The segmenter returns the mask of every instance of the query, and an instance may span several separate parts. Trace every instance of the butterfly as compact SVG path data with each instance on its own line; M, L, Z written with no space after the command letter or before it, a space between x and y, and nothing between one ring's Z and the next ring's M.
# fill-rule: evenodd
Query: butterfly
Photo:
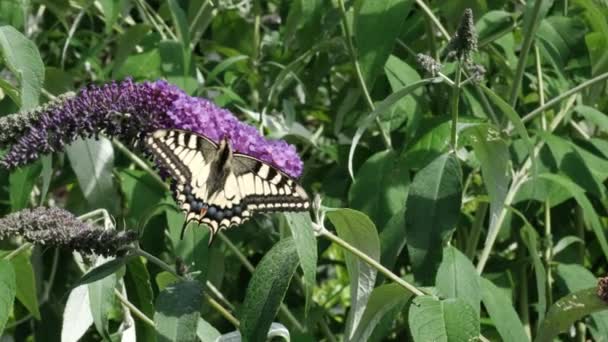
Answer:
M188 131L173 129L160 129L146 136L145 146L157 163L167 170L174 181L172 185L173 196L187 217L181 232L182 239L187 225L193 221L206 224L210 229L210 244L218 231L245 223L254 213L282 211L305 211L309 209L310 203L307 193L294 179L270 164L248 155L233 152L227 139L223 139L217 144L205 136Z

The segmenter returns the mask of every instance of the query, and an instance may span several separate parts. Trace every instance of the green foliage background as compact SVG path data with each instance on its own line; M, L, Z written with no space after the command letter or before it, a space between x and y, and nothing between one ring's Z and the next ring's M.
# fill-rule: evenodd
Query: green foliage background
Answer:
M261 125L267 137L285 139L297 146L306 165L301 181L309 193L320 195L322 207L309 214L266 215L224 233L209 247L206 227L190 227L184 240L178 239L184 216L176 211L166 187L141 159L116 140L79 140L66 149L11 173L0 169L0 214L40 205L59 206L112 228L139 230L139 243L127 257L111 261L76 258L71 252L24 244L19 238L2 241L0 267L0 331L18 341L120 340L126 341L215 340L220 336L258 342L270 336L298 341L464 341L479 340L506 341L599 340L608 336L608 312L595 293L597 278L607 273L608 95L608 4L599 0L486 1L482 0L242 0L146 1L142 0L42 1L0 0L0 115L31 109L61 94L87 85L132 77L136 80L167 79L192 95L206 97L252 124ZM473 11L479 46L469 62L486 69L481 80L475 80L465 61L446 60L446 49L467 7ZM444 62L439 74L431 75L416 62L419 52Z

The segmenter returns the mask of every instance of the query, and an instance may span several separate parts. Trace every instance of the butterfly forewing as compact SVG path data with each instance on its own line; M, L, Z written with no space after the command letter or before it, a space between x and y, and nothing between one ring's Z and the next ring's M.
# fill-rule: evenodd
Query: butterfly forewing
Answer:
M229 145L224 141L219 146L204 136L181 130L158 130L147 137L146 145L158 163L166 169L175 181L173 189L175 199L186 214L186 222L194 220L207 224L214 233L222 229L241 224L249 219L254 212L288 211L301 211L309 209L309 202L306 191L289 176L272 166L253 157L241 154L232 154Z

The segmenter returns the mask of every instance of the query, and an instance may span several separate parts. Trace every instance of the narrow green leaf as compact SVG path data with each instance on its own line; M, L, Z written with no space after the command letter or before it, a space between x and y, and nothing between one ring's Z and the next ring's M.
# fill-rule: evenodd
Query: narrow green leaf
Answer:
M11 172L9 179L9 187L11 208L14 212L28 207L32 190L42 170L42 166L38 161L36 163L19 168Z
M436 288L445 298L459 298L467 302L475 311L479 315L480 310L481 292L479 277L471 261L463 254L453 246L446 246L443 251L443 259L439 267L436 278Z
M183 281L165 288L159 295L156 301L156 311L154 318L157 330L157 339L159 342L182 341L195 341L197 336L197 329L200 315L199 312L202 306L203 291L200 284L195 281Z
M108 313L113 308L115 300L114 291L118 277L113 272L111 274L95 282L90 283L87 285L89 294L90 307L96 329L100 335L104 337L104 339L111 340L109 326L109 320ZM99 256L96 265L97 267L107 263L107 259Z
M407 195L407 190L409 183L409 176L407 166L394 150L387 150L372 155L361 167L357 173L355 180L350 189L348 194L350 206L352 208L366 213L378 227L383 228L391 217L396 213L404 208Z
M546 179L566 189L575 199L583 211L583 215L586 225L590 226L596 237L597 238L603 253L606 260L608 260L608 242L606 238L602 224L590 201L586 196L583 189L565 177L557 174L543 174L538 176L541 178Z
M0 259L0 334L2 333L11 313L16 293L16 276L13 267L10 262Z
M501 139L497 138L493 139L489 137L490 132L482 127L477 127L473 129L476 138L473 143L475 153L481 164L481 168L485 186L490 198L490 229L501 229L496 226L498 217L504 206L504 201L506 197L510 180L509 166L510 158L507 144Z
M197 336L200 341L217 341L221 337L221 333L214 327L209 323L203 319L204 318L199 317L197 327Z
M353 28L359 61L363 78L369 89L372 89L376 78L381 71L394 46L396 38L398 37L413 2L412 0L359 0L355 3Z
M206 84L211 84L219 74L230 68L231 66L245 60L249 59L249 56L243 55L236 55L238 56L233 56L226 59L221 62L211 70L207 76Z
M515 310L511 299L501 290L490 281L484 278L480 278L482 301L503 341L508 342L518 342L529 341L527 334Z
M124 280L129 300L132 303L143 313L148 317L153 317L155 311L154 306L154 295L150 280L150 276L142 257L131 258L126 265L127 269ZM137 319L135 320L136 330L136 334L141 340L155 342L156 340L156 332L154 328Z
M547 280L544 266L541 260L538 249L539 244L538 241L538 233L527 223L522 229L520 233L523 241L527 248L531 258L535 274L537 292L538 296L538 302L537 309L539 316L539 322L543 321L547 308L546 284Z
M265 341L269 330L297 267L299 258L293 238L286 238L277 243L262 259L257 266L248 285L240 315L241 324L239 328L245 342L250 341Z
M100 0L99 2L102 12L104 16L105 24L105 30L106 34L110 34L114 25L116 22L121 9L121 2L116 0Z
M453 154L447 153L437 158L417 173L411 184L407 201L405 214L406 220L407 245L416 279L423 284L430 284L434 280L437 267L441 259L441 246L443 242L455 228L460 213L462 184L461 182L462 174L458 160Z
M90 284L103 279L120 271L130 258L122 257L124 258L113 259L106 262L100 264L90 270L85 274L75 283L74 287L87 284Z
M361 319L359 326L355 332L352 341L367 341L372 334L374 329L383 317L392 310L397 307L402 307L411 297L413 295L398 284L392 283L379 286L372 291L366 308Z
M593 287L572 293L560 299L552 305L536 337L535 342L551 342L558 334L567 330L572 324L590 314L602 311L608 310L608 305L597 296L597 287Z
M168 2L171 13L172 19L177 30L177 35L180 41L184 47L189 49L190 39L188 24L184 11L176 0L169 0Z
M42 169L41 171L42 179L42 183L40 199L40 205L43 205L46 199L50 185L51 180L53 172L52 159L52 155L46 155L41 158Z
M409 326L413 339L417 342L428 341L441 342L462 341L462 342L475 340L480 335L480 327L479 318L474 309L465 301L461 299L453 299L439 300L430 296L419 296L414 299L409 311Z
M19 104L21 110L26 110L34 108L39 105L39 97L44 80L44 66L39 52L35 44L14 28L10 26L0 26L0 50L7 68L14 73L17 78L20 82L20 95L21 101Z
M327 216L336 229L339 236L351 245L375 260L379 262L380 253L379 239L376 228L372 221L363 213L350 209L340 209L328 212ZM347 319L345 340L351 341L360 322L374 286L377 273L377 270L366 263L362 260L351 253L345 252L344 256L350 279L351 308Z
M31 248L26 251L20 253L10 260L12 265L15 270L19 271L15 273L16 277L16 297L36 319L40 320L40 314L37 294L36 279L31 261Z
M312 291L316 284L316 271L318 258L317 251L317 241L314 234L311 218L309 213L284 213L291 231L292 236L294 240L299 258L299 261L303 271L306 294L305 312L307 313L310 308L312 299Z
M66 151L75 174L81 189L90 206L94 208L106 208L112 212L118 211L118 203L114 200L119 197L113 182L112 170L114 163L114 153L112 145L110 141L104 138L97 140L91 138L78 140L66 147Z

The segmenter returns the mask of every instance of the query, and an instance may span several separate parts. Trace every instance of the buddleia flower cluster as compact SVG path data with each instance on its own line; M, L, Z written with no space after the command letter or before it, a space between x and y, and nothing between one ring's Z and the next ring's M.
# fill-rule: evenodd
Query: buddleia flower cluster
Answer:
M268 140L261 136L256 128L240 121L229 111L218 107L208 100L190 96L177 87L163 80L137 83L130 79L120 82L114 82L99 86L91 85L70 96L61 97L34 111L14 114L0 118L0 148L9 147L8 151L0 161L0 166L9 170L26 164L36 159L41 155L61 150L68 144L79 138L97 137L101 134L111 138L115 138L127 144L134 144L148 133L161 128L183 129L204 135L216 142L226 137L234 151L252 156L271 164L293 177L300 177L303 165L294 147L281 140Z
M106 230L82 221L66 210L57 208L38 207L34 209L25 209L8 215L0 219L0 240L18 236L33 244L64 248L88 254L96 254L106 256L115 256L123 254L124 248L137 239L137 234L133 231Z

